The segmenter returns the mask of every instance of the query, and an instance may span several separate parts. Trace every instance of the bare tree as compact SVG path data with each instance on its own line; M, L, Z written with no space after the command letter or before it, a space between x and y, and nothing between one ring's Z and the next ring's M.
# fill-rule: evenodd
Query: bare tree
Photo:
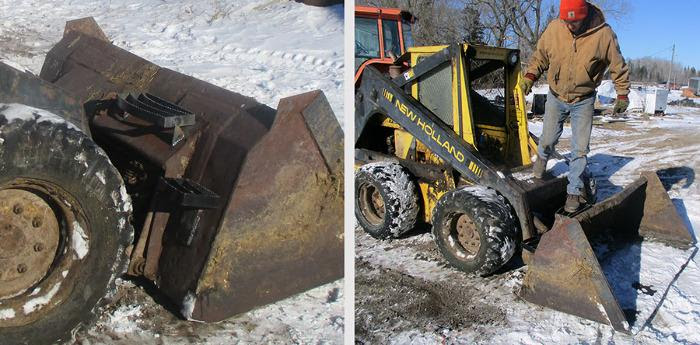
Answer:
M462 0L463 2L477 5L482 15L481 21L488 32L490 43L499 46L518 46L526 56L534 49L539 38L550 21L558 16L558 9L559 1L555 0ZM627 0L597 0L591 2L601 8L607 16L617 19L621 19L628 15L631 8Z

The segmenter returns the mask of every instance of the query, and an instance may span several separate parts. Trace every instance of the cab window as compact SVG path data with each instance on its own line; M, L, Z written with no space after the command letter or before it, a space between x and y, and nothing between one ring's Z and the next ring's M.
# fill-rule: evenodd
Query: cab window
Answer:
M393 54L397 57L401 55L401 51L400 40L398 29L398 23L396 20L392 20L382 19L382 25L384 40L384 45L385 55L388 55L389 51L393 52Z
M363 62L369 59L380 57L378 23L377 19L356 17L355 20L355 69L357 70Z
M404 44L405 50L409 50L407 49L414 46L414 42L412 36L411 25L410 23L406 21L402 21L402 29Z

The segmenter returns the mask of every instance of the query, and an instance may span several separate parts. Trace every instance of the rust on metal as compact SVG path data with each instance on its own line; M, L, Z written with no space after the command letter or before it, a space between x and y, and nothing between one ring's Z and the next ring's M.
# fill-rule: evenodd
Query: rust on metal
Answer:
M0 194L0 298L6 298L20 294L30 288L46 275L54 259L59 243L59 227L58 222L50 206L41 198L35 194L21 189L1 189ZM32 225L34 218L46 219L42 226L36 227Z
M192 303L191 318L204 321L217 321L341 277L343 269L342 202L342 132L322 93L312 92L281 100L274 124L270 131L249 153L229 201L218 232L214 238L210 252L205 254L206 260L198 279L188 286L175 285L177 274L171 274L183 268L182 259L198 249L172 245L164 249L159 284L172 294L179 292L182 299L189 295ZM326 124L335 121L336 129ZM318 148L326 146L325 151Z
M682 249L690 247L693 243L693 239L687 227L678 214L676 209L655 172L644 172L641 177L634 181L620 192L575 216L589 237L606 230L613 229L612 234L624 238L652 238Z
M629 325L614 295L580 224L574 219L558 215L553 228L542 236L528 267L519 295L526 301L612 326L617 331L629 333Z
M109 41L107 37L102 30L95 21L93 17L87 17L85 18L77 19L66 22L64 30L64 36L71 32L75 31L85 35L91 36L109 43Z
M475 255L479 252L481 244L481 238L475 224L467 214L460 214L455 221L453 221L457 236L459 242L466 251L471 255Z
M359 189L359 196L358 198L360 211L370 223L376 226L380 225L384 222L385 208L384 202L380 192L375 186L369 183L363 183Z
M16 178L1 185L0 190L0 225L1 238L5 236L8 229L16 244L0 250L0 290L4 289L3 294L12 289L10 296L1 296L3 307L17 311L14 318L0 320L0 328L23 326L42 319L64 300L75 287L76 281L66 278L80 259L74 254L75 248L71 238L79 225L82 229L80 236L85 235L88 244L90 233L82 209L74 198L63 189L47 181L28 178ZM28 300L35 298L32 294L54 290L51 300L34 308L24 308ZM41 219L41 224L37 227L32 226L35 219ZM11 256L9 263L5 255L14 251L15 255ZM14 213L17 205L23 210L18 213ZM18 236L17 229L22 234Z
M90 134L88 122L84 115L84 111L80 102L75 96L46 81L31 76L10 66L0 62L0 103L19 103L38 108L47 110L60 116L83 130L86 134Z
M313 92L284 100L277 111L250 98L159 66L79 30L66 30L64 38L48 52L40 77L69 91L85 106L86 114L100 133L96 139L104 147L114 162L116 156L142 157L146 173L186 178L219 195L227 204L218 209L200 210L194 213L183 210L160 210L154 200L134 201L134 213L144 227L131 253L130 274L143 274L156 281L164 293L180 305L189 293L195 296L193 318L208 321L219 320L342 276L342 173L343 167L342 130L321 92ZM137 122L131 123L102 112L103 102L122 92L149 93L171 102L196 114L196 125L200 129L198 138L176 145L176 153L161 144L157 133L138 133ZM177 237L183 227L193 236L185 245ZM134 165L125 158L123 166L115 163L120 171L131 171ZM133 171L126 177L130 181L150 180Z
M647 239L657 240L679 248L688 248L694 241L685 224L680 217L656 173L652 172L644 172L641 177L627 186L620 192L570 218L558 214L553 228L542 235L535 251L528 259L528 269L519 295L527 301L595 321L611 325L616 331L629 332L629 326L592 250L588 239L605 231L619 241Z

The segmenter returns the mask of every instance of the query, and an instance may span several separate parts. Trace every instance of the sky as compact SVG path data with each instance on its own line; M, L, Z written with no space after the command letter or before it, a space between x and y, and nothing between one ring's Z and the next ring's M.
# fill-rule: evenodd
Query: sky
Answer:
M636 0L629 1L631 8L629 15L620 21L608 18L609 23L618 36L621 49L625 58L638 58L648 56L667 59L671 59L671 47L675 42L676 48L676 59L682 66L693 66L697 69L700 68L700 1L696 0Z

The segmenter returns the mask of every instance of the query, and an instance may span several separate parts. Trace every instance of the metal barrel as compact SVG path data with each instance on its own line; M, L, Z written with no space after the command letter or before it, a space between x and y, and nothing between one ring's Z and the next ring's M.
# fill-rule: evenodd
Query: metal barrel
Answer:
M614 238L620 241L645 239L658 240L675 247L684 249L689 247L695 242L686 225L681 219L656 173L652 172L644 172L641 177L613 196L572 217L558 215L552 228L541 237L534 254L528 263L528 267L519 295L529 302L609 325L619 332L630 333L630 326L590 245L589 238L606 230Z
M323 93L316 91L283 99L276 110L259 103L253 99L154 64L115 46L101 37L99 27L89 17L67 25L63 38L48 52L40 77L59 87L70 91L85 107L98 141L108 146L115 141L115 152L124 152L143 157L166 177L187 179L217 194L222 202L216 209L191 210L164 208L154 201L135 211L144 222L139 238L132 252L129 273L144 276L155 281L163 293L179 304L185 317L205 321L217 321L339 278L343 275L342 143L344 134ZM196 114L196 125L183 127L186 139L174 146L162 139L162 133L146 133L148 128L136 119L120 120L94 112L91 106L125 92L152 94ZM118 159L106 150L119 169Z

